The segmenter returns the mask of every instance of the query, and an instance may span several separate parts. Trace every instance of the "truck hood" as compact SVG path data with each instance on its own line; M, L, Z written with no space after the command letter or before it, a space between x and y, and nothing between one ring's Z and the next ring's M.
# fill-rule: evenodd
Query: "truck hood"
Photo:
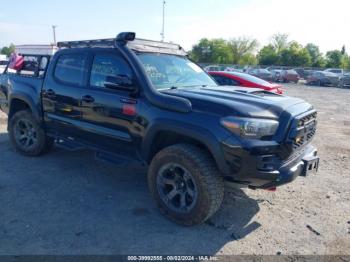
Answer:
M214 86L212 87L207 87L185 88L165 90L162 91L163 93L188 99L191 102L193 111L198 111L217 114L224 116L254 117L259 118L278 119L282 113L282 112L287 111L292 115L296 115L312 109L312 106L301 99L279 95L256 88L246 88L231 86Z

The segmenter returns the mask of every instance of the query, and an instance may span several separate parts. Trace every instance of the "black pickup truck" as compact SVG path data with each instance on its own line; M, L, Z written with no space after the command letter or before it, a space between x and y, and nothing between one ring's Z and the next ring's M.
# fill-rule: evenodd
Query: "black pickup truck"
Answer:
M258 189L271 189L317 170L319 161L316 150L310 143L316 131L317 114L314 108L303 100L270 93L260 89L218 86L213 79L197 65L189 60L183 49L176 44L136 39L134 33L125 32L112 39L64 42L57 43L60 49L53 57L43 55L25 54L23 70L12 71L9 67L0 77L0 93L1 109L8 114L8 130L11 143L18 152L30 156L36 156L48 151L53 144L72 150L86 148L94 150L97 158L125 166L137 164L148 166L148 179L149 189L162 213L176 222L185 225L192 225L204 222L217 211L223 200L225 183Z

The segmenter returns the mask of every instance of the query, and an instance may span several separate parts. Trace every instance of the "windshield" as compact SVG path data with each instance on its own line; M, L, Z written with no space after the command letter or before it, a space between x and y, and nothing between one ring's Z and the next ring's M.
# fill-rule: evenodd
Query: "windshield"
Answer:
M328 71L325 71L320 73L324 73L322 74L328 77L334 77L337 75L333 73Z
M180 88L200 86L217 86L213 79L209 76L198 66L189 60L185 57L181 57L173 55L159 54L155 54L143 53L138 55L139 59L140 59L147 74L153 84L157 89Z
M259 73L264 74L270 74L270 72L268 70L264 69L259 69L259 71L258 69Z

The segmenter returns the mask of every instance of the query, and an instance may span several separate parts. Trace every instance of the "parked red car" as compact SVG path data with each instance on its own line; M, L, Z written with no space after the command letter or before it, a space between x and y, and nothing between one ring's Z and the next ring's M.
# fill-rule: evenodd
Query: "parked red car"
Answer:
M216 81L219 85L225 85L238 86L254 88L259 88L272 92L279 94L283 94L282 86L278 84L272 83L256 77L248 74L236 72L228 72L224 71L226 72L209 72L209 73Z
M277 80L282 82L287 83L291 82L298 83L298 82L300 78L299 74L294 70L282 70L280 74L278 79Z

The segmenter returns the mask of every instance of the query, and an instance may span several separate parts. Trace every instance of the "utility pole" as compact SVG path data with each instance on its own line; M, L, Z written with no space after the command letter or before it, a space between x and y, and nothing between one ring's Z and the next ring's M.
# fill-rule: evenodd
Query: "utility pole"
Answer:
M164 33L165 27L165 4L166 4L165 0L163 0L163 11L162 24L161 39L162 42L164 42L164 37L165 37Z
M56 29L57 25L52 25L53 32L54 44L55 46L57 44L56 39Z

